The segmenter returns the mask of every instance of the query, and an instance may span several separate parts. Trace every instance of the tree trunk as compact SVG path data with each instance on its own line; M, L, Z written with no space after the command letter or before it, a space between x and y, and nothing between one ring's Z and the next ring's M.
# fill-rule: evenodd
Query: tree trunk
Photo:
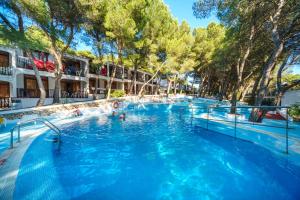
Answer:
M131 83L130 90L130 94L132 94L136 95L137 93L136 89L136 85L137 71L137 66L135 63L134 68L134 72L133 77Z
M46 96L46 92L40 75L39 72L39 71L36 66L34 62L33 61L34 57L31 51L26 51L28 54L30 58L32 65L35 75L39 89L40 93L40 96L38 101L36 105L37 106L43 106L45 101Z
M143 84L138 94L138 95L141 99L145 86L151 82L157 75L161 68L162 67L158 68L154 74L148 81Z
M260 83L257 95L255 100L255 104L256 106L260 106L262 104L265 94L267 90L267 86L269 82L270 78L271 72L275 66L276 63L278 58L281 54L283 51L284 46L284 42L280 37L278 29L278 25L280 20L280 16L282 11L282 9L285 3L285 0L280 0L274 16L271 17L270 20L271 21L273 26L272 31L272 39L275 46L274 50L273 50L272 54L263 70L262 79Z
M168 82L167 95L168 98L169 96L170 90L172 83L172 81L170 79Z
M177 93L177 81L176 83L177 79L177 74L174 79L174 95L178 94Z
M282 76L282 72L286 65L288 61L288 55L284 60L279 69L278 70L277 75L276 90L276 94L277 94L275 99L275 103L278 107L279 106L281 102L280 102L283 95L283 89L281 81Z
M247 84L246 88L244 88L241 92L241 94L239 100L243 102L247 93L248 92L250 87L251 87L252 83L252 82L248 84Z
M112 83L113 83L116 71L116 69L114 57L113 46L112 46L113 44L112 43L110 44L111 48L111 53L110 51L112 63L113 69L112 74L113 75L109 74L110 78L108 83L107 86L107 90L106 99L109 100L110 98ZM106 64L109 65L109 64L110 63Z
M109 100L110 98L112 83L113 83L116 71L116 67L113 63L113 67L112 76L111 76L109 81L107 85L107 94L106 99ZM114 64L114 61L113 62Z
M275 104L278 106L282 105L281 104L281 100L284 95L286 91L293 87L298 85L300 81L300 80L297 80L292 83L293 84L283 86L282 83L281 78L282 80L282 73L284 70L288 65L292 65L293 63L297 62L300 56L300 55L292 56L291 61L287 64L290 57L289 54L286 57L278 70L277 75L276 89L276 93Z
M61 73L57 75L55 79L55 85L53 97L53 103L60 103L60 92L61 84L60 82L62 74Z
M237 100L237 92L239 91L241 84L243 80L243 74L245 66L246 60L248 59L252 46L252 41L254 37L255 31L255 27L253 24L251 27L250 34L247 47L242 59L241 61L239 57L236 68L237 76L237 81L235 85L231 101L231 107L230 112L231 114L235 114L236 110Z
M97 93L99 82L99 78L96 78L95 87L94 94L93 95L93 99L96 100L97 98Z
M192 84L191 89L192 87L192 94L194 94L194 85L196 74L196 72L194 72Z
M56 75L55 80L55 85L53 97L53 103L60 103L61 82L63 66L62 61L62 56L61 54L57 52L53 52L55 58L57 63Z
M161 78L160 76L156 84L155 90L155 94L156 96L159 92L160 86Z
M235 114L236 112L237 98L237 89L235 86L232 97L231 98L231 103L230 114Z
M267 86L270 80L271 76L271 72L275 66L277 60L283 50L283 43L281 43L278 48L274 50L273 54L270 59L268 63L264 68L262 78L259 87L257 95L255 100L255 104L256 106L260 106L261 105L264 98L265 94L267 91Z

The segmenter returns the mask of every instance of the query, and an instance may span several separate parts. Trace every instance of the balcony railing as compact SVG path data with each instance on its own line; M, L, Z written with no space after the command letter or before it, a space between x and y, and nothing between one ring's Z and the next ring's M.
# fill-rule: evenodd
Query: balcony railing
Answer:
M96 94L106 94L106 88L98 88L96 92ZM94 94L95 93L95 89L96 88L92 87L90 89L89 87L90 94Z
M28 69L32 70L33 68L33 63L36 66L39 71L43 71L54 72L56 67L55 66L54 62L50 61L45 61L37 59L34 59L33 62L31 61L29 57L18 56L17 59L17 67L19 68Z
M88 98L88 92L82 91L70 91L72 92L68 91L61 91L61 97L64 98Z
M1 65L1 62L0 64L0 75L7 75L8 76L12 75L12 67L11 66L7 66Z
M17 88L17 97L20 98L39 98L40 96L40 90L38 89L31 89ZM53 96L54 90L46 90L46 98L54 97Z
M117 67L116 70L115 74L115 78L122 79L123 69L121 67ZM113 74L114 67L110 66L109 71L111 72L109 73L110 75L111 78Z
M9 108L11 105L11 98L9 97L0 97L0 108Z
M89 68L89 72L90 74L94 74L103 76L107 76L107 68L105 65L103 68L102 66L99 70L99 68L91 67Z
M71 66L66 66L68 67L65 67L63 72L65 73L63 74L75 76L79 76L84 77L84 71L83 69L79 69L75 67Z
M32 64L29 58L28 57L18 56L17 59L17 67L20 68L28 69L32 69Z

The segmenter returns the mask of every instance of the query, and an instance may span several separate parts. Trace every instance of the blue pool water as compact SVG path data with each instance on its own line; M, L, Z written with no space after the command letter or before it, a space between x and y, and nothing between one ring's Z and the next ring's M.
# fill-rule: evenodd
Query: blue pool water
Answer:
M23 158L18 176L14 193L14 199L99 199L103 200L152 199L168 200L173 199L185 199L189 200L198 199L300 199L300 168L290 163L286 157L275 155L268 150L252 143L230 137L202 128L196 124L191 124L189 109L182 110L162 104L148 104L145 109L137 109L135 105L126 110L127 117L125 121L121 121L116 117L99 116L77 122L63 129L62 144L58 152L56 144L52 142L49 132L38 137L29 148Z

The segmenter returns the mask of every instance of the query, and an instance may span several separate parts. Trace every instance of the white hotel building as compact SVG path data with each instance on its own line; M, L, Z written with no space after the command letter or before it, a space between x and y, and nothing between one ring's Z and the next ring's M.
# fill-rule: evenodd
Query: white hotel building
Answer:
M28 57L24 55L23 51L19 49L0 46L0 109L11 107L19 108L34 107L39 98L39 91L35 75ZM113 66L108 64L104 66L103 65L101 70L96 71L89 66L89 59L71 55L64 55L64 64L63 75L61 81L61 87L60 96L62 101L69 102L84 101L93 99L93 95L97 98L104 98L107 83L111 79L111 75L113 70ZM46 67L39 70L46 92L46 98L45 105L52 104L53 98L52 98L55 85L55 73ZM123 74L123 68L117 66L116 73L112 86L112 90L117 89L124 89L128 93L133 74L132 70L125 69ZM42 63L42 66L48 66L48 63L53 66L53 57L46 53L36 51L34 53L35 61ZM151 74L145 73L147 72L138 71L137 78L137 92L144 83L151 78ZM156 84L155 79L146 86L146 94L153 94L155 90Z

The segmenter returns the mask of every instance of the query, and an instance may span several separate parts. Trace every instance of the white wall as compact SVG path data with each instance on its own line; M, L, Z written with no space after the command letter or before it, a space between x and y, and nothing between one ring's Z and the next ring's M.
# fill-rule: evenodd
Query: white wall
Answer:
M105 88L105 80L101 80L99 81L100 83L100 87L98 88Z
M16 84L16 88L24 88L24 74L17 74Z
M283 106L289 106L293 104L298 103L300 104L300 90L293 90L291 91L287 91L281 100L282 107Z
M55 78L48 77L48 88L50 89L54 89L55 87Z
M27 108L36 106L36 104L39 99L40 98L20 98L21 100L21 107L23 108ZM44 105L51 105L53 102L53 98L46 98Z

